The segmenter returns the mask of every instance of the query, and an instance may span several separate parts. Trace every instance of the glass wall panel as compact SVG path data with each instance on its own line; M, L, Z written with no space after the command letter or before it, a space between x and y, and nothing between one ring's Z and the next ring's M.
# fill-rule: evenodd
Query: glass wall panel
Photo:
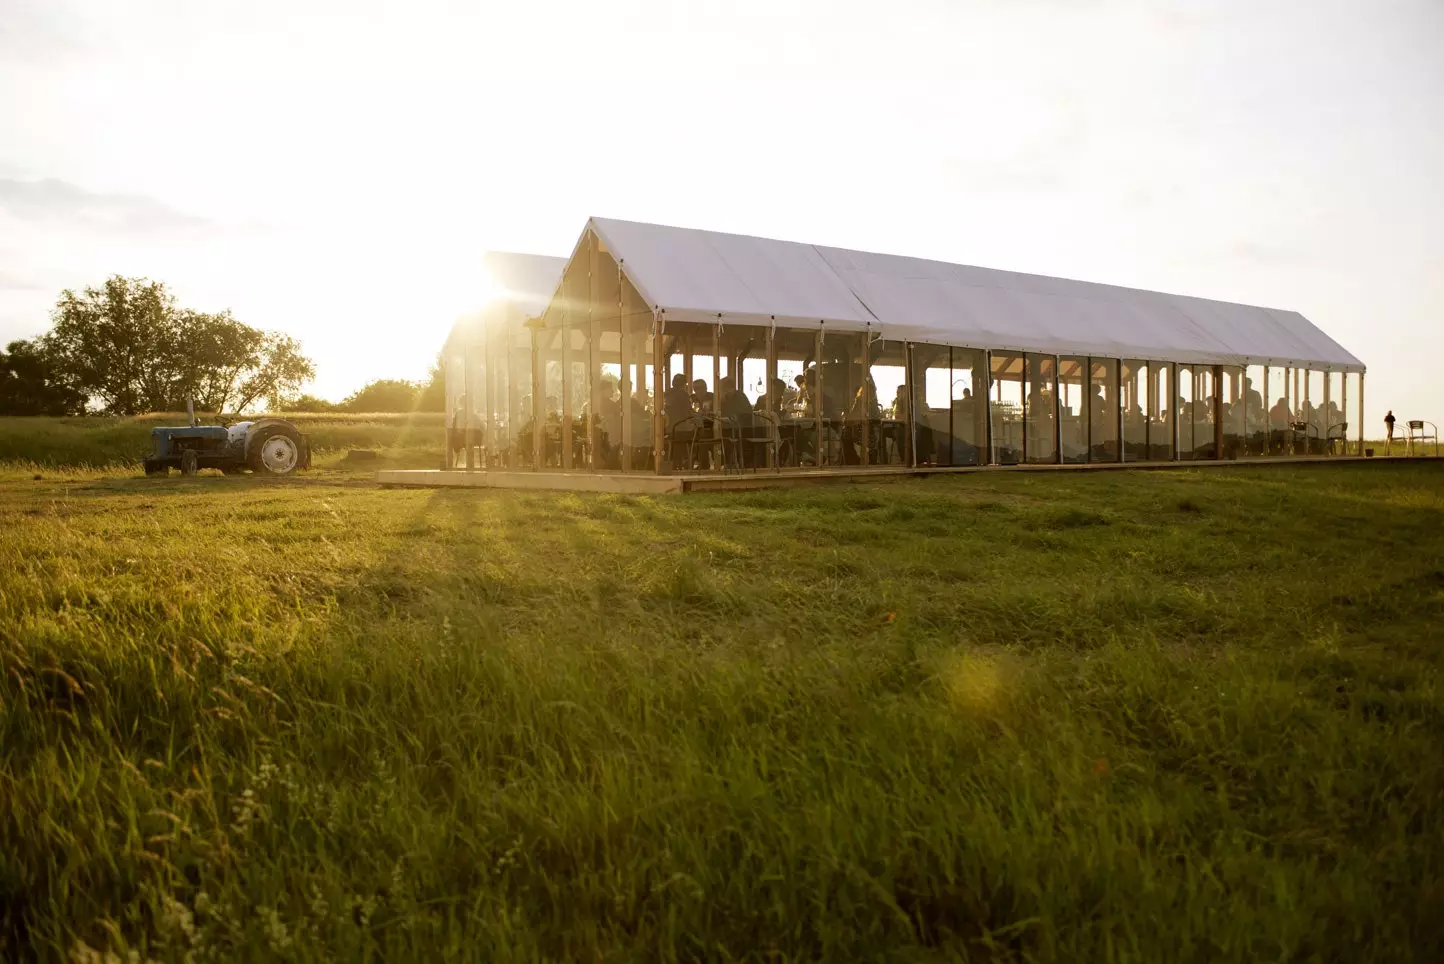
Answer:
M1136 359L1126 359L1121 362L1120 373L1120 398L1123 409L1123 457L1125 461L1139 461L1148 458L1148 420L1145 413L1149 383L1147 362Z
M1308 370L1305 375L1303 420L1306 424L1307 446L1308 454L1315 455L1324 454L1324 439L1327 427L1323 383L1323 373L1315 370Z
M950 398L949 403L951 427L951 464L957 466L979 465L986 463L987 429L987 390L986 355L982 350L951 348Z
M778 328L774 332L774 353L776 357L776 378L783 382L784 392L779 419L781 459L783 467L810 467L818 464L816 437L818 410L815 389L817 373L816 369L817 331L813 329Z
M482 352L478 345L467 345L463 350L462 383L463 392L456 415L456 422L460 429L461 449L457 457L458 467L477 468L484 464L483 459L486 422L483 409L485 386L485 377Z
M565 336L567 349L565 362L567 374L564 389L563 410L569 417L569 430L565 432L568 448L564 450L564 464L575 470L584 470L590 467L590 432L589 425L592 412L589 327L583 314L576 326L565 330Z
M539 455L541 468L560 468L562 460L562 399L564 387L564 372L562 358L565 342L563 329L542 329L537 331L537 338L540 344L542 411L542 451Z
M1002 465L1020 464L1024 456L1024 355L1002 352L993 352L991 370L992 402L991 406L993 449L993 462Z
M1244 396L1244 370L1239 367L1223 367L1222 372L1221 398L1218 407L1218 416L1223 426L1223 449L1221 457L1235 460L1244 453L1246 435L1244 422L1246 403Z
M877 425L869 433L869 463L879 465L907 465L908 453L908 431L906 417L907 382L906 375L906 347L903 341L878 339L872 342L869 352L869 390L874 393L871 409ZM904 416L899 418L898 412L900 405Z
M1178 458L1182 460L1191 460L1197 458L1195 439L1195 393L1197 386L1194 368L1188 365L1177 365L1176 407L1177 413Z
M624 412L626 400L622 394L621 375L622 367L620 322L614 314L608 314L601 322L596 345L597 377L594 393L597 408L591 416L595 431L595 450L591 455L594 470L616 471L621 468Z
M1150 362L1148 369L1149 383L1147 398L1148 420L1148 452L1150 460L1165 461L1173 459L1174 449L1175 405L1171 402L1172 376L1173 366L1167 362Z
M769 329L761 326L723 325L719 333L721 395L719 405L730 454L738 467L752 469L768 468L771 453L767 441L771 435L765 420L767 413L767 369Z
M1282 455L1288 452L1290 427L1292 420L1292 410L1289 402L1287 369L1280 367L1266 367L1264 371L1264 384L1261 388L1266 408L1267 444L1267 455Z
M1363 375L1355 372L1351 375L1344 375L1344 400L1348 403L1340 406L1344 411L1344 417L1349 420L1349 432L1353 440L1353 447L1348 451L1358 456L1363 456L1363 421L1360 409L1363 398Z
M1199 459L1212 459L1216 457L1216 451L1214 431L1214 409L1216 404L1214 372L1212 366L1198 366L1193 369L1194 387L1193 424L1193 434L1195 457Z
M869 454L871 419L875 410L876 393L865 365L868 353L868 332L825 331L823 340L820 376L824 439L823 450L824 465L863 465Z
M1268 410L1262 390L1265 369L1261 366L1250 366L1244 371L1243 392L1241 397L1244 441L1243 454L1253 457L1265 455L1268 450Z
M446 441L445 466L449 468L464 464L465 393L464 389L465 369L464 360L459 348L448 349L444 366L446 401Z
M717 400L714 388L720 381L719 362L714 356L714 339L717 335L717 325L669 322L665 326L664 347L664 382L667 386L661 401L664 419L664 471L709 471L722 466L714 458L720 454L720 447L715 440L721 433L710 420L695 416L714 416L717 411Z
M1324 387L1325 439L1328 455L1344 451L1343 441L1347 438L1349 417L1343 407L1344 377L1342 373L1325 372L1323 376Z
M1059 435L1062 461L1066 463L1082 463L1088 461L1088 427L1087 384L1088 360L1084 357L1064 356L1059 359Z
M1098 462L1118 461L1119 365L1115 359L1091 358L1088 389L1089 397L1090 461Z
M626 358L623 374L623 390L628 396L624 413L626 449L624 456L624 470L648 472L654 470L654 411L653 318L630 290L624 293L623 330L623 352Z
M1025 378L1025 404L1027 461L1031 463L1051 463L1056 461L1055 437L1056 413L1056 397L1054 393L1056 368L1054 356L1028 353L1026 357Z
M945 346L914 344L912 348L912 374L907 396L916 408L915 442L917 454L917 464L931 466L952 465L951 394L951 372L950 349ZM900 408L895 402L895 416L906 419L905 405Z

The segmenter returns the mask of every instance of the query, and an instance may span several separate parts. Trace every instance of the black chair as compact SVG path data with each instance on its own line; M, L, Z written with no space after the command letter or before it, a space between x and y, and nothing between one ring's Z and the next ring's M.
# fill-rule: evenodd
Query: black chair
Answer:
M770 451L771 467L776 471L780 471L780 454L781 442L779 425L774 417L764 412L752 412L735 416L735 425L725 427L726 432L735 433L733 440L734 456L739 465L739 470L750 467L754 470L765 465Z
M1349 423L1342 422L1329 426L1326 435L1326 442L1328 454L1347 454L1347 434Z
M684 468L690 471L697 467L697 451L699 446L707 456L708 460L703 470L708 470L717 465L721 465L725 472L730 466L729 453L734 449L728 437L727 422L731 421L733 439L736 438L736 421L722 418L705 413L695 413L672 424L669 436L670 448L673 454L673 469L678 468L676 456L679 449L685 447L686 457Z

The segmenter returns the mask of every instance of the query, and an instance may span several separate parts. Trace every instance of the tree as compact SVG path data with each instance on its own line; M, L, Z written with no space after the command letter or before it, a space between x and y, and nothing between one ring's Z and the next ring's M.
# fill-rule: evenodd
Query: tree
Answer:
M300 344L289 336L262 331L236 320L229 311L210 314L179 308L163 284L145 279L113 276L98 288L62 292L52 316L53 328L43 339L58 373L81 393L98 401L106 413L122 415L178 409L193 397L203 411L242 411L262 399L275 401L314 376L314 364L302 354Z
M397 379L380 379L371 382L347 398L340 406L345 411L356 413L410 413L416 410L420 388L416 383Z
M84 411L85 400L82 394L64 381L57 371L43 341L16 340L10 343L0 355L0 415L46 415L55 416L79 414Z
M307 394L303 394L284 401L281 410L290 413L326 413L338 411L340 406L328 400Z
M259 399L265 398L272 409L279 408L283 397L314 377L315 369L311 360L301 353L301 344L292 337L277 333L266 333L262 341L258 364L252 367L237 389L239 398L234 410L243 412Z
M420 412L444 412L446 408L446 391L444 370L442 358L438 357L437 362L430 368L427 381L420 386L416 408Z

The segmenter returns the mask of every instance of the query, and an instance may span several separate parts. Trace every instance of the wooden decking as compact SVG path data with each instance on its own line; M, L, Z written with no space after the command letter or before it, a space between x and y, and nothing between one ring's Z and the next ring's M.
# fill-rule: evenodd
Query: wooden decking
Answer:
M1397 456L1372 457L1348 456L1282 456L1219 460L994 466L939 467L851 467L839 470L785 470L781 472L760 471L737 474L699 473L663 476L640 473L606 473L438 470L381 470L376 481L384 487L402 486L419 487L504 488L642 494L674 494L709 491L740 491L778 487L899 480L934 475L988 473L1121 471L1142 470L1217 469L1241 467L1326 465L1363 462L1376 464L1426 461L1444 464L1444 459Z

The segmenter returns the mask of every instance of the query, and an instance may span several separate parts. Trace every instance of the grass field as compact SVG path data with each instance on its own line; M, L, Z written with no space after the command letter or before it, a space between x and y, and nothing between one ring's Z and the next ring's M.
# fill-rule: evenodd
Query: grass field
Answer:
M150 452L150 431L158 425L186 425L185 413L160 413L132 418L84 417L62 418L0 417L0 463L32 463L40 468L118 467L133 464ZM371 449L393 466L438 467L444 422L440 413L415 413L411 414L284 414L309 436L318 468L332 467L353 448Z
M375 490L338 472L282 483L244 478L142 479L135 470L10 469L0 484L0 959L149 960L578 960L1437 961L1444 952L1444 473L1438 465L1373 464L1194 472L975 476L785 492L658 498L479 491Z

